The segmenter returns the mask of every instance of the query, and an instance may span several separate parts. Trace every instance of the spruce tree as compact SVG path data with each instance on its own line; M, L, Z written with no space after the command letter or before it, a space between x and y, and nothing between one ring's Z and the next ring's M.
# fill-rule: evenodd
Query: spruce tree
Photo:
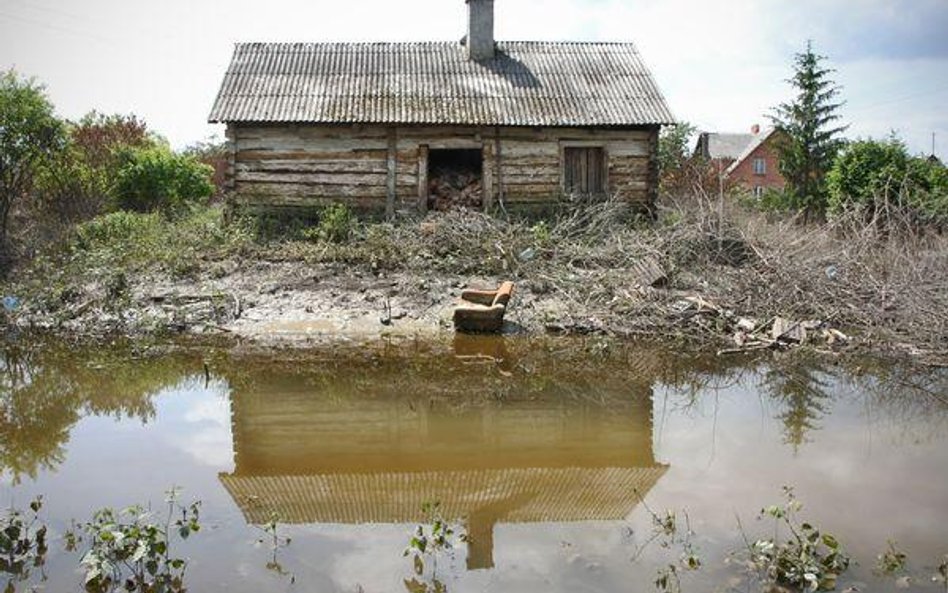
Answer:
M848 127L835 125L841 118L838 112L843 103L836 101L841 88L829 77L834 71L821 65L826 58L815 53L812 47L812 42L808 42L805 52L794 55L794 76L787 81L795 88L796 95L791 102L780 104L770 118L775 127L779 132L776 145L778 152L781 172L787 182L786 194L790 207L802 209L807 220L820 217L825 213L828 193L825 178L842 143L840 135Z

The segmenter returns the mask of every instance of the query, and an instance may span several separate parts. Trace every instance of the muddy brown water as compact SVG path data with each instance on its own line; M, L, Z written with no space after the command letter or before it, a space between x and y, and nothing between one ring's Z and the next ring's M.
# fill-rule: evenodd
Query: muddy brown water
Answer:
M750 537L772 535L772 524L756 519L761 507L782 501L781 487L790 485L804 505L801 517L835 534L855 561L837 588L885 592L907 583L910 590L945 590L930 579L948 549L948 377L938 372L869 361L841 364L798 356L719 360L591 339L460 338L444 342L402 342L288 351L122 346L77 349L53 344L7 345L0 383L0 501L22 508L42 493L53 540L43 580L30 581L47 591L80 591L79 553L64 551L60 538L72 519L86 520L99 508L151 503L157 511L169 486L181 487L183 501L202 500L202 531L174 549L189 560L186 576L190 591L411 591L438 581L449 591L655 591L656 570L677 561L681 549L653 540L650 510L686 512L703 567L682 577L683 591L758 591L734 554L743 548L737 517ZM428 562L425 574L415 578L411 559L402 556L425 502L432 501L470 540ZM875 573L876 560L891 539L907 554L910 582ZM261 525L275 518L290 544L277 550L278 571Z

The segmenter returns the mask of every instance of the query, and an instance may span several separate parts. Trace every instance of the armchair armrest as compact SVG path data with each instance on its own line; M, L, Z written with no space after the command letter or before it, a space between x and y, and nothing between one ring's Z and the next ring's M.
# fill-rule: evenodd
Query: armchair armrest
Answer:
M461 299L469 302L488 306L492 304L497 294L498 290L478 290L468 289L461 292Z

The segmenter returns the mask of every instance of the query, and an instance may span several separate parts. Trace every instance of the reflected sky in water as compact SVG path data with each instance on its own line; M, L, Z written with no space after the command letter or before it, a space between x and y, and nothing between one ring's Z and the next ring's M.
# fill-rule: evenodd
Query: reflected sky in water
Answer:
M741 546L735 514L753 536L770 531L754 518L762 506L780 502L782 485L793 485L808 518L836 534L859 563L840 581L886 591L893 585L871 572L888 539L896 539L924 578L948 547L948 410L940 398L946 379L936 373L865 362L836 366L798 356L761 360L713 360L591 340L543 341L473 339L441 344L381 345L374 349L267 353L228 351L93 349L79 353L52 345L6 353L0 427L3 501L23 505L35 494L45 494L47 516L55 533L102 507L161 501L168 486L181 486L185 500L202 499L204 530L181 548L191 559L187 577L193 591L403 591L412 566L402 555L423 501L436 499L474 538L438 562L438 578L452 591L623 591L652 589L656 569L669 562L669 551L653 544L632 560L652 529L640 495L652 509L687 509L705 567L684 582L687 591L743 590L726 558ZM77 558L53 546L47 591L78 589ZM279 562L296 580L266 569L271 553L258 526L274 514L293 543L279 551Z

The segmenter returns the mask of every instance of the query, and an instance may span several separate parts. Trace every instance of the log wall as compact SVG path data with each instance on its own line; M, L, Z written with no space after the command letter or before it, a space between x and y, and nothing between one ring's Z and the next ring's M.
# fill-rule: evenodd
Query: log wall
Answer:
M303 124L263 125L232 124L228 128L232 159L230 187L235 205L266 209L311 209L342 201L359 210L388 214L425 209L428 154L434 149L475 148L483 150L485 206L489 208L501 203L508 208L549 206L562 197L564 147L575 146L601 146L607 155L607 192L646 210L654 203L657 186L657 127L628 129L530 128L435 126L392 127L368 125L307 125Z

